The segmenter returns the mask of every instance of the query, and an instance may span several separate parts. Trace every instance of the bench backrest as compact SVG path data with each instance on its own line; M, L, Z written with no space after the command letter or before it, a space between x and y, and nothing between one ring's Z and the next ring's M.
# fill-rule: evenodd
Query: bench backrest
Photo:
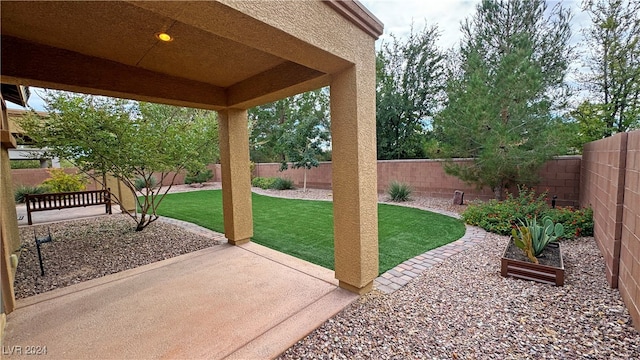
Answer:
M31 212L60 209L91 206L96 205L106 205L106 213L111 213L111 202L110 189L105 190L95 190L72 192L51 193L39 194L26 194L25 199L30 226L32 224L31 217Z

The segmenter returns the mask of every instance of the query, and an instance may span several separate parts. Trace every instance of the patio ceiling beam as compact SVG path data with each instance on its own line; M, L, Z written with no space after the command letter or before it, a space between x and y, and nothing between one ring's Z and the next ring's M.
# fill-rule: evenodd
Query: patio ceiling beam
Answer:
M62 49L39 44L10 36L1 36L1 44L2 82L102 95L154 102L161 102L174 105L217 110L227 107L227 99L225 89L206 83L174 77L143 69Z
M291 96L302 92L316 89L329 84L329 76L323 73L292 62L286 62L267 71L263 72L229 87L227 90L228 100L228 106L245 109L251 107L280 99L287 96Z

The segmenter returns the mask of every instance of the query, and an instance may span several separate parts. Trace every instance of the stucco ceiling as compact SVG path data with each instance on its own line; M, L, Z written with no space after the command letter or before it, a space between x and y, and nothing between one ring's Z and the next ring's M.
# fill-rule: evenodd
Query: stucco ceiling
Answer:
M266 94L276 93L281 97L328 84L328 73L350 65L346 60L303 43L283 32L259 22L219 2L185 2L71 1L67 2L3 1L0 5L2 41L2 82L55 88L154 101L159 99L179 105L213 108L252 106L274 98ZM279 46L299 49L286 59L274 50ZM154 36L163 30L175 38L170 42L162 42ZM306 58L296 56L301 51L307 51Z

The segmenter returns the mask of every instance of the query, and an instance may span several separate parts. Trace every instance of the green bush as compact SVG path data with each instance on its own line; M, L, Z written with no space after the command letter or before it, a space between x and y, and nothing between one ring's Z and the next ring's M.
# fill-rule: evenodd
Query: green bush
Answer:
M213 178L213 171L210 169L205 169L199 171L186 173L187 174L184 180L185 184L201 183L207 182Z
M261 188L262 189L268 189L272 187L276 180L276 178L256 177L252 179L252 186Z
M49 169L50 178L46 179L41 185L45 190L45 192L51 192L55 193L62 192L70 192L81 191L86 189L87 180L85 176L81 174L67 174L63 169Z
M13 169L27 169L40 168L40 161L38 160L10 160L10 168Z
M145 179L140 177L136 179L135 178L134 185L137 191L141 191L149 186L150 190L151 189L155 188L158 184L158 183L157 179L153 176L152 175L149 179L149 184L146 183Z
M270 188L272 189L281 190L287 190L292 189L294 188L292 179L280 178L276 178Z
M574 210L570 208L563 208L551 209L546 202L546 192L538 195L531 189L522 186L516 198L510 192L504 201L491 200L483 203L469 205L462 215L462 219L468 224L480 227L488 231L502 235L510 235L513 228L521 222L534 218L542 218L548 215L554 223L561 223L564 227L564 238L569 239L579 236L589 236L593 234L593 222L591 209Z
M571 207L557 207L559 208L549 210L546 214L548 216L556 223L560 223L564 226L565 238L572 238L584 236L593 236L593 229L594 225L593 220L593 211L591 208L575 209Z
M19 186L18 186L14 193L15 201L17 203L24 203L25 201L26 194L41 194L46 192L44 188L40 186L35 186L21 185Z
M409 200L410 195L412 191L411 187L407 184L395 181L392 181L389 186L388 193L393 201L403 202Z
M511 229L515 227L519 222L536 217L541 218L543 214L547 211L549 207L545 201L546 193L543 193L537 196L533 190L525 187L519 187L519 196L515 197L509 192L506 199L502 201L498 201L493 199L487 202L469 205L462 215L462 219L468 224L480 227L488 231L503 235L507 235L511 234Z

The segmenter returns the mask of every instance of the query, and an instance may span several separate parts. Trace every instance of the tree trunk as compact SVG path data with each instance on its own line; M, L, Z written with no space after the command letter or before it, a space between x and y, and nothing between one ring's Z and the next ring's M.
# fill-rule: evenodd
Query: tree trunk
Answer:
M494 198L499 201L505 200L504 199L504 187L501 183L500 185L496 186L492 189L494 193Z
M144 213L143 213L140 218L140 219L137 224L135 231L137 232L141 231L146 227L145 225L145 221L146 217Z
M303 187L303 191L306 192L307 190L306 191L307 175L307 169L305 166L304 174Z

